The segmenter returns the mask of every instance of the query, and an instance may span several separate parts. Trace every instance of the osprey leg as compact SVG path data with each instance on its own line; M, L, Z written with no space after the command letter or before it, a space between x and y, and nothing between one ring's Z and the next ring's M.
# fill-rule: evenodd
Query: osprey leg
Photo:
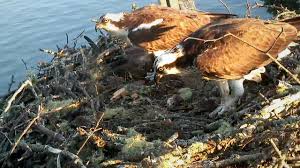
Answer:
M233 110L235 107L236 103L242 95L243 95L244 91L243 83L244 79L240 79L238 80L230 80L218 81L216 82L219 88L219 90L221 94L221 103L213 112L209 114L210 117L214 117L217 115L221 115L225 112Z

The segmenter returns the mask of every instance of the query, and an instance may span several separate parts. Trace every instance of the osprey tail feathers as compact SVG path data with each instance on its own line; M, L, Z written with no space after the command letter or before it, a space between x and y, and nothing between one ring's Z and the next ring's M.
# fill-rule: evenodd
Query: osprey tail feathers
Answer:
M210 16L208 15L222 18L234 18L239 16L235 14L223 13L216 13L210 12L206 12L202 14L206 15Z

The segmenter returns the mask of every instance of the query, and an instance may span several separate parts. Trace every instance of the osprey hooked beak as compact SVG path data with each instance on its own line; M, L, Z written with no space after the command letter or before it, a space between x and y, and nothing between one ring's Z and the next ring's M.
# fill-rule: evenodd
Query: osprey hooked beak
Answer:
M178 74L179 72L179 70L174 66L175 67L170 67L163 66L159 67L153 67L153 72L147 73L147 77L146 75L145 79L151 82L153 82L158 83L162 77L163 78L165 75L174 74Z
M90 22L95 22L96 24L95 25L95 29L94 27L96 33L98 29L97 30L97 25L99 22L99 20L94 18L90 20L92 21Z
M106 27L107 25L110 21L108 19L101 17L99 18L101 19L92 19L92 23L93 22L97 23L95 25L95 31L97 32L98 29L102 29L106 30Z
M159 70L154 69L153 72L151 72L147 73L147 76L145 78L146 80L151 82L158 83L159 81L163 76L162 72L161 74L162 71L158 72Z

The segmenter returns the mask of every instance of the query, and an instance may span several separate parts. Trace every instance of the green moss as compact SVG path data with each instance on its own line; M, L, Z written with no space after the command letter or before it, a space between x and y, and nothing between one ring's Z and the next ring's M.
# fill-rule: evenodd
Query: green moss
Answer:
M103 119L111 119L116 117L119 118L129 118L129 112L127 110L126 111L124 107L117 107L115 108L108 108L106 109L104 114Z
M215 131L214 132L214 133L219 134L225 135L226 136L230 134L231 134L231 133L233 130L234 129L231 125L231 124L226 121L224 121L220 123L220 127Z
M50 100L46 105L46 107L47 111L52 111L50 110L56 109L58 108L67 106L72 104L73 103L73 99L68 99L66 100L58 101L54 101Z
M188 88L182 88L178 90L178 92L181 98L182 96L183 100L188 101L192 99L192 94L193 96L192 89Z
M187 149L189 154L193 155L192 156L196 154L200 153L206 150L207 148L207 144L205 143L199 142L195 142L197 143L194 143Z
M121 153L123 157L125 157L124 159L128 160L133 161L141 160L142 159L147 155L148 151L154 150L154 144L150 142L147 142L145 138L140 134L129 138L125 140L125 144L122 148Z

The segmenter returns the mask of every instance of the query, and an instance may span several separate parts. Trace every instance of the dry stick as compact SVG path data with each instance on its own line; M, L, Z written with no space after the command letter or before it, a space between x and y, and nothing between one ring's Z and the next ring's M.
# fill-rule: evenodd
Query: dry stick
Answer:
M61 134L55 132L42 125L39 124L35 126L34 129L35 129L41 133L46 135L50 138L55 139L53 140L58 141L62 142L66 140L66 138Z
M284 32L283 27L281 31L270 48L265 53L268 57L272 59L272 61L273 61L281 68L287 73L299 84L300 84L300 80L292 73L286 68L276 59L271 55L269 53L270 50L273 49L273 48L281 35L283 32L283 30ZM262 50L261 52L263 52Z
M249 0L246 0L246 8L247 10L246 15L249 19L251 16L251 3L250 5Z
M57 54L59 53L48 49L44 49L40 48L39 50L42 52L55 56L59 55Z
M252 160L256 160L257 158L261 158L265 156L267 154L261 153L254 153L256 154L252 154L240 156L233 158L226 159L214 162L213 162L208 166L211 167L217 168L220 167L225 167L231 165L240 163L245 162ZM202 167L203 167L203 161L199 161L192 164L194 166L195 164L195 167L193 168ZM200 164L197 163L201 162L200 163Z
M275 20L279 20L280 17L285 15L292 14L296 14L296 12L294 11L287 11L283 12L279 14L275 17Z
M82 160L76 155L68 151L59 149L58 148L54 148L48 145L34 144L29 144L22 142L20 143L20 147L24 148L28 148L25 146L29 146L32 151L37 152L48 152L50 153L64 155L64 156L69 158L74 161L74 164L76 164L80 166L82 168L86 168L86 166L84 165Z
M94 128L94 129L89 135L80 148L77 152L76 154L79 155L79 154L85 145L88 141L94 134L96 132L100 130L102 130L98 128L101 121L102 121L104 114L103 112L100 118L99 118L97 122L95 127Z
M15 83L14 76L13 74L11 77L11 82L9 83L8 92L9 94L11 91L12 85Z
M300 84L300 80L296 77L297 76L292 73L286 68L276 59L268 53L265 54L272 59L275 63L287 73L299 84Z
M287 9L286 8L277 6L275 5L266 5L256 2L255 1L255 5L254 5L250 8L263 8L261 7L268 8L274 8L274 9L283 11Z
M66 45L68 45L69 41L69 37L67 32L66 34Z
M280 159L280 166L278 167L283 167L290 168L290 167L285 161L285 157L283 156L282 155L280 151L272 139L269 139L270 142L275 151L279 157Z
M60 112L65 109L67 109L76 108L80 106L81 104L81 103L77 101L71 104L67 104L69 105L59 107L51 110L44 113L43 112L43 116L51 114Z
M60 156L62 155L58 154L57 156L56 165L57 163L57 168L61 168Z
M204 43L209 42L214 42L222 39L228 36L231 36L238 39L239 40L243 42L257 50L265 54L281 68L287 73L299 84L300 84L300 80L292 73L286 68L277 60L272 56L268 53L273 47L277 41L279 37L282 33L284 31L281 31L279 35L275 40L275 41L272 45L266 52L261 49L260 49L244 40L231 33L228 33L221 37L216 39L208 40L193 37L189 37L184 40L185 41L190 39L194 40L203 41Z
M228 10L229 14L232 14L231 10L229 8L226 3L223 2L223 0L219 0L219 3L220 1L227 10Z
M78 36L73 39L73 41L77 41L78 39L82 37L82 36L85 31L85 28Z
M22 63L23 63L26 70L28 70L28 68L27 63L23 60L25 59L21 59Z
M5 137L9 142L11 146L13 144L11 140L8 138L6 134L1 131L0 132L1 134L5 136Z
M22 133L18 139L15 143L13 147L10 152L10 154L12 154L17 146L20 142L22 138L28 131L35 122L38 118L39 119L42 109L41 105L39 105L38 110L37 116L34 118L32 120L25 129Z
M266 101L265 102L269 104L270 102L270 100L260 92L257 94Z
M21 86L13 95L9 100L7 105L3 113L2 114L7 112L10 108L11 106L13 101L15 100L19 93L23 91L23 89L29 85L29 86L33 87L32 82L30 80L26 80Z
M166 142L165 140L165 144L171 148L172 148L174 147L170 144L175 141L179 136L178 132L177 132L175 133L168 139L167 140Z

